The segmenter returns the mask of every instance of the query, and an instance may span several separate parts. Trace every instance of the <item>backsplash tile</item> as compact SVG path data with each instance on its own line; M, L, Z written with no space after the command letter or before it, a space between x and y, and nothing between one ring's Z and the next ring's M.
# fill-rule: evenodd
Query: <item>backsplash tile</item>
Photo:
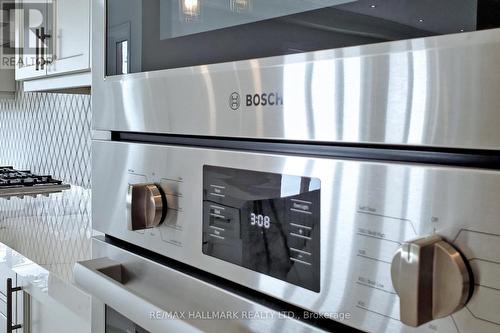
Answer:
M51 174L56 178L68 183L90 189L91 176L91 95L40 93L25 93L18 90L15 100L0 100L0 165L11 165L18 169L29 169L38 174Z
M0 199L0 241L33 261L66 280L71 280L73 264L77 261L89 259L92 232L91 223L91 95L39 93L24 93L18 90L15 100L0 100L0 165L10 165L20 170L28 169L38 174L50 174L55 178L72 185L70 190L47 197L42 196L6 199Z

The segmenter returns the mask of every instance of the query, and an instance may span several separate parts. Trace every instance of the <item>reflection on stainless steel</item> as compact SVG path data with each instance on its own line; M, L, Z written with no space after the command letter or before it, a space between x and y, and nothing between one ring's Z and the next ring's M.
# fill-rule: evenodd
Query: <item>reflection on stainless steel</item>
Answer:
M187 22L195 21L199 19L200 18L201 10L201 0L179 0L181 3L181 9L184 16L184 20Z
M394 288L400 297L400 313L401 321L407 325L417 327L434 319L445 317L463 308L468 298L473 280L465 263L460 253L440 237L436 235L421 238L403 244L397 252L391 264L391 275Z
M242 13L251 11L252 7L252 0L230 0L230 7L231 11L238 13Z
M500 56L500 29L400 41L228 63L133 74L104 78L104 36L98 32L93 35L96 47L93 60L94 75L93 120L95 129L158 133L166 133L253 138L273 138L291 140L393 144L493 149L500 147L500 117L497 111L500 100L500 69L496 62ZM246 106L246 94L279 93L283 98L283 105ZM94 15L95 32L104 27L103 4L99 0ZM241 96L241 107L233 111L227 101L234 91Z
M353 317L343 323L371 332L415 332L400 322L399 298L391 283L391 264L394 254L404 242L425 235L437 233L461 252L477 280L473 295L464 308L447 317L429 323L437 332L467 332L480 330L489 333L497 332L500 326L499 315L500 296L497 275L500 269L500 226L497 222L500 215L500 208L497 204L500 187L500 172L487 170L304 157L194 148L113 142L93 141L95 194L93 200L94 226L97 230L191 265L307 309L323 313L350 313ZM318 178L321 182L321 285L318 293L202 254L202 167L207 164L239 169L251 168L258 171ZM167 222L145 232L128 230L125 204L129 183L157 183L178 200L166 216ZM445 315L438 311L437 316Z
M133 185L129 185L127 199L127 208L129 215L129 222L128 226L129 230L139 230L157 227L164 219L167 209L165 199L161 189L156 184L135 184Z

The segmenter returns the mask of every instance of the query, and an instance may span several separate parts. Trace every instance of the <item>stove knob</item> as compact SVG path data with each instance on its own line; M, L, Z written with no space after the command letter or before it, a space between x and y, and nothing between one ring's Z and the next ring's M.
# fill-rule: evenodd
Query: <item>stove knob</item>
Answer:
M155 184L134 184L129 186L128 191L127 202L129 218L128 219L128 230L137 230L153 228L161 224L165 218L167 211L167 205L165 195L159 186Z
M407 325L416 327L437 318L445 317L461 309L467 302L472 291L472 277L469 269L461 254L451 245L437 235L433 235L404 243L396 253L392 261L391 272L393 286L400 298L400 320Z

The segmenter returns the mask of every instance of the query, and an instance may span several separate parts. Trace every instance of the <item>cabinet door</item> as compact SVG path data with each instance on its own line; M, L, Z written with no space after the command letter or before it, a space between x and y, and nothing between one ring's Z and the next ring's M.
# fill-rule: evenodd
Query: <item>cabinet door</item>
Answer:
M6 284L7 278L12 278L12 286L14 287L18 286L17 275L5 267L0 267L0 282L2 285L0 292L0 333L6 332L7 324L7 313L9 310L12 311L12 318L11 325L21 324L21 328L15 330L16 333L23 333L29 332L29 329L25 329L27 324L24 317L24 311L23 292L12 292L12 304L10 304L10 310L7 301L7 291Z
M50 47L53 58L51 63L48 66L48 74L51 75L71 72L88 70L90 67L90 0L52 0L52 13L53 21L50 42Z
M53 300L47 301L41 301L31 294L30 301L30 314L29 318L30 328L30 333L90 333L90 323L86 322L65 306Z
M7 329L6 331L6 317L2 314L0 314L0 333L6 333Z
M40 56L41 49L43 48L46 54L48 46L42 44L41 40L37 37L37 33L40 34L42 28L47 31L49 17L48 16L48 5L46 1L30 1L16 0L19 10L17 10L15 18L15 25L16 29L15 38L17 63L15 73L16 80L23 80L41 77L46 75L47 71L47 66L37 66L37 61Z

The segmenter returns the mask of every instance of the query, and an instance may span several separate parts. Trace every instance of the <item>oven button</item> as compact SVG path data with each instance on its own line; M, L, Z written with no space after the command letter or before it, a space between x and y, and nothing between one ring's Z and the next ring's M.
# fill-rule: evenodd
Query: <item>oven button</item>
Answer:
M459 310L464 307L471 294L473 280L469 270L461 254L451 245L445 241L440 236L434 235L404 243L396 253L392 261L391 272L393 285L400 299L400 313L401 321L407 325L416 327L434 319L445 317Z
M291 247L290 250L290 258L292 261L301 262L308 264L311 264L312 258L312 254L310 251L302 250Z
M303 250L307 248L309 248L309 244L308 240L304 237L299 237L295 235L292 233L290 233L288 239L288 247L291 249L299 250Z
M289 223L289 228L291 236L292 236L304 239L309 240L311 239L312 227L307 226L305 225L294 223Z
M130 184L128 190L127 200L128 218L128 230L139 230L153 228L161 224L165 218L167 211L167 204L165 195L159 186L155 184Z

